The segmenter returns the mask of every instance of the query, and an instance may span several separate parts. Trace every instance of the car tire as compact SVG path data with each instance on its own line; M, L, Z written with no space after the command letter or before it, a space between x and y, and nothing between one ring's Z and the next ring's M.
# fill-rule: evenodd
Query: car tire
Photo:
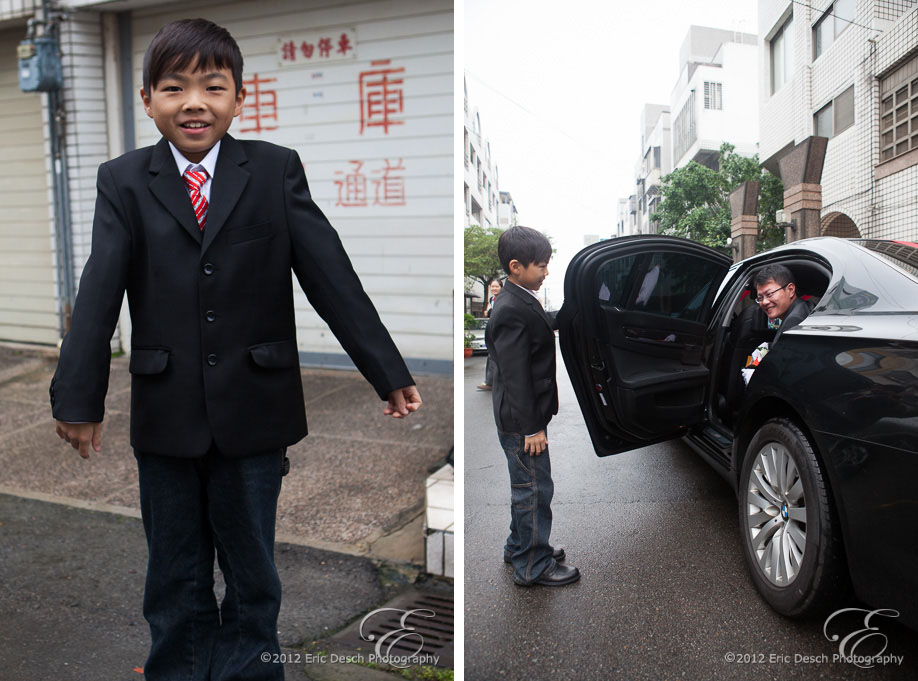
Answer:
M743 461L738 490L739 521L745 558L755 586L766 602L777 612L790 617L807 617L825 612L846 593L847 576L838 522L833 508L826 480L809 439L795 423L785 417L768 420L756 433L748 447Z

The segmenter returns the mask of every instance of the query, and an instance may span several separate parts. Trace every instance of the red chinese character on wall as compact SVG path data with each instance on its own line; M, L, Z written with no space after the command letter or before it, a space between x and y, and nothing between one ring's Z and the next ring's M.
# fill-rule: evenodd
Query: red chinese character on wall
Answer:
M240 125L249 124L249 127L240 127L240 133L253 132L257 134L266 131L277 129L278 125L269 126L264 123L271 120L277 123L277 95L275 90L262 90L261 85L276 81L276 78L259 78L257 73L251 78L242 82L248 92L240 118Z
M396 171L404 171L403 159L399 158L398 163L393 166L387 158L385 162L385 168L372 171L374 173L380 173L382 177L373 180L375 187L375 194L374 205L391 206L406 206L404 177L400 175L392 175Z
M347 207L365 207L368 205L367 196L367 177L360 172L363 165L363 161L355 161L353 160L348 162L354 166L351 173L346 173L340 170L334 172L337 175L344 175L343 179L335 180L338 190L338 198L335 205Z
M282 59L286 61L296 61L296 47L293 41L287 41L282 44Z
M304 57L307 59L311 59L313 55L315 47L313 44L306 41L303 41L300 47Z
M321 57L328 57L331 55L332 47L333 47L331 39L326 37L327 38L321 38L318 43L319 52Z
M403 81L402 77L392 78L396 74L404 73L405 68L378 68L360 73L359 80L361 107L361 117L360 134L364 133L365 129L372 127L382 127L385 134L388 134L390 125L402 125L404 121L391 119L392 114L399 114L403 112L403 92L402 87ZM387 66L391 60L371 61L371 67Z
M342 32L338 41L338 46L337 53L344 55L347 55L348 51L354 50L354 48L347 34Z

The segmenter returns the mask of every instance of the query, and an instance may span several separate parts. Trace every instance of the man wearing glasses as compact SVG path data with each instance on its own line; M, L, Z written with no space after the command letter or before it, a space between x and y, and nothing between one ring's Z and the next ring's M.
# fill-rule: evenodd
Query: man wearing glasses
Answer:
M740 371L744 383L748 384L757 366L778 340L782 332L798 325L811 313L814 304L797 297L793 273L783 265L772 264L764 267L757 272L753 281L757 294L755 299L758 308L747 308L739 328L748 329L741 336L759 344L747 357L745 365ZM732 389L729 394L735 397L739 391Z
M753 282L757 293L756 301L767 318L767 329L777 330L771 346L778 340L782 332L799 324L809 315L814 305L797 297L796 288L793 275L789 269L782 265L772 264L764 267L756 274Z

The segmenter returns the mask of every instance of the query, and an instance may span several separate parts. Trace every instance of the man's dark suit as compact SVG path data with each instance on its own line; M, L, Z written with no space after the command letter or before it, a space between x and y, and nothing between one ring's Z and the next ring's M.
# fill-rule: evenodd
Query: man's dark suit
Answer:
M110 342L126 288L133 326L130 365L132 376L131 443L140 452L197 457L206 453L213 442L224 456L237 456L279 449L299 441L307 432L296 336L291 268L310 300L354 362L384 400L390 391L415 383L356 275L337 235L311 199L301 161L294 151L264 142L237 141L227 134L222 141L213 178L206 228L202 235L166 139L156 145L134 151L100 166L91 255L82 274L70 332L65 337L50 394L55 419L72 422L101 422L109 372Z
M520 287L508 281L497 298L486 329L486 343L491 361L494 365L494 379L492 393L495 421L499 431L533 435L544 429L558 409L555 339L552 322L536 298Z

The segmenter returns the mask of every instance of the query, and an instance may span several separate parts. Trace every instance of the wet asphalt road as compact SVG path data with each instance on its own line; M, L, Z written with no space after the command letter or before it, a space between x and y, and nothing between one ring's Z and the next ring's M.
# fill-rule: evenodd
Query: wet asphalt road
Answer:
M566 548L569 563L579 568L583 576L577 584L557 588L516 586L500 556L509 523L509 477L493 424L490 393L476 391L484 372L484 356L465 359L465 678L470 681L501 679L539 680L642 679L824 679L918 679L918 634L891 620L873 621L889 639L885 654L904 658L864 670L837 659L839 642L826 639L822 621L797 622L775 614L758 596L747 573L739 541L735 500L728 484L682 442L670 442L602 459L595 455L559 354L560 411L548 429L555 489L552 542ZM842 637L864 626L854 615L828 631ZM863 607L853 600L848 607Z

